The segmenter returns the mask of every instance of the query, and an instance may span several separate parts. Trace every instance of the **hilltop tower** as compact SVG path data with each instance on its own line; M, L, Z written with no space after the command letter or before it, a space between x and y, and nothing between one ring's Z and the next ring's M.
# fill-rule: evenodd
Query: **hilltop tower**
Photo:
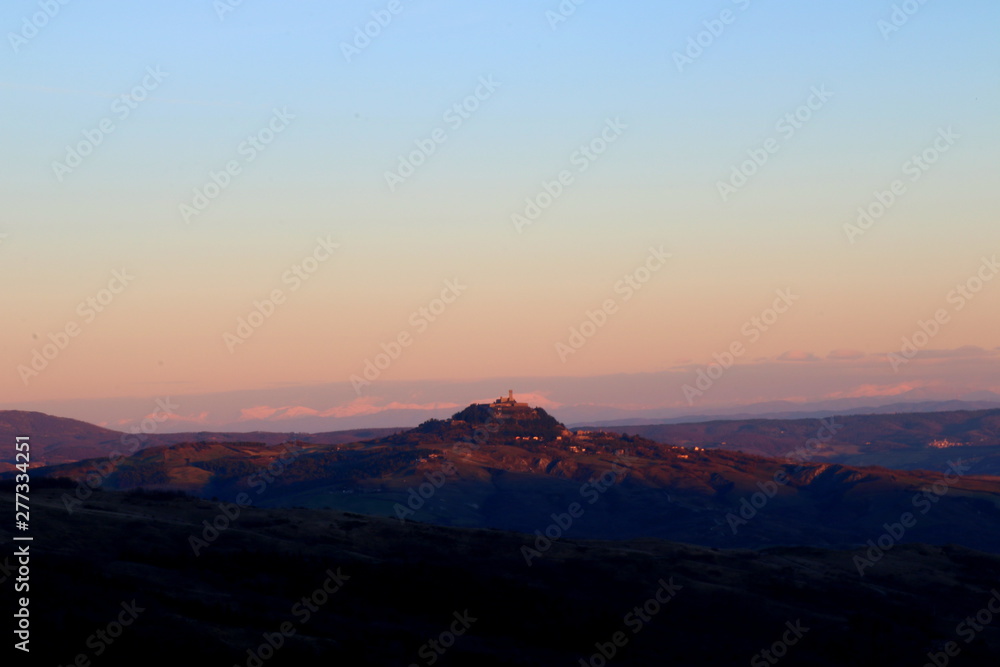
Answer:
M508 393L508 397L501 397L497 399L491 404L495 411L500 412L504 412L530 410L530 406L526 403L517 402L514 397L512 388Z

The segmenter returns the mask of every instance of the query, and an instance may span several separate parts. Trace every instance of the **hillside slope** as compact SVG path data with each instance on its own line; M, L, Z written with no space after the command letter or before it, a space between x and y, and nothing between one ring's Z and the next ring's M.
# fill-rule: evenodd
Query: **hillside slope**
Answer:
M614 430L668 444L740 451L774 457L788 456L792 452L808 449L810 459L857 466L875 465L904 470L923 469L944 471L957 456L975 463L979 474L1000 475L1000 410L992 410L839 416L822 419L756 419L722 420L693 423L620 426ZM817 447L805 447L812 441Z
M618 539L650 537L718 547L754 547L791 543L844 549L877 538L907 514L915 520L899 539L904 542L954 543L1000 553L1000 484L994 477L978 476L976 467L956 461L951 472L899 471L824 463L798 463L721 450L710 451L658 444L640 437L596 432L571 434L543 411L537 418L490 424L487 413L464 411L451 420L431 420L418 428L377 440L334 446L293 443L283 445L194 443L146 449L108 469L106 461L88 461L45 468L35 474L81 480L69 502L86 501L86 481L98 482L104 489L176 489L232 501L243 492L258 506L327 508L453 526L515 530L527 533L544 530L575 505L577 513L567 533L575 537Z
M0 410L0 440L11 441L17 436L32 436L32 464L37 465L52 465L108 456L115 452L127 455L148 447L169 445L188 442L206 442L227 443L250 442L269 444L279 444L294 439L315 444L338 444L386 436L403 430L398 428L358 429L312 434L303 434L268 432L227 432L155 433L155 423L146 428L151 433L127 433L108 429L78 420L51 416L40 412ZM0 455L0 472L12 470L14 459L13 448L6 448Z
M613 665L746 665L786 637L797 639L780 664L819 667L920 665L951 640L961 645L962 664L986 665L1000 650L1000 629L990 624L965 644L955 626L987 605L1000 576L1000 558L953 547L898 546L860 577L854 559L864 553L781 547L758 552L707 549L653 541L610 543L558 539L528 566L522 551L533 537L513 533L436 527L322 510L244 509L230 521L217 504L204 500L99 492L89 506L70 515L60 507L61 488L34 491L32 608L32 658L46 664L70 664L78 654L101 665L133 665L154 655L174 665L197 658L199 664L247 665L264 656L268 665L428 665L527 666L573 665L614 649ZM110 643L98 638L127 609L137 615ZM0 509L11 510L12 493L0 486Z

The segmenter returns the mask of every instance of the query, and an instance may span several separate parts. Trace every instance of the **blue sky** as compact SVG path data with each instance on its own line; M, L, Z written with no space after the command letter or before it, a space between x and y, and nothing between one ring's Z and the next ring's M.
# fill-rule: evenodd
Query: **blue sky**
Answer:
M453 277L470 282L469 294L385 373L392 380L591 376L664 370L709 362L778 288L795 287L805 295L802 305L761 342L755 357L774 360L790 350L822 356L838 348L885 356L1000 244L994 193L1000 149L1000 49L996 37L1000 6L987 0L898 4L917 9L895 31L883 33L893 2L583 2L564 22L550 23L560 2L405 2L367 46L347 60L341 46L391 3L244 2L220 17L212 0L154 4L68 1L29 39L15 38L46 3L17 1L0 12L4 152L0 165L7 214L0 225L5 312L15 313L2 334L0 397L10 401L142 396L172 389L200 392L345 381ZM669 267L568 363L553 348L652 247L663 246L674 254ZM236 354L221 342L259 296L281 286L281 273L330 233L342 251ZM17 369L122 265L139 272L135 283L39 377L25 381ZM929 148L944 127L961 137L863 236L850 243L843 227L897 178L906 159ZM935 339L931 348L992 347L1000 280ZM531 226L517 233L510 219L565 169L574 181ZM754 150L777 137L779 148L735 194L723 201L717 185ZM178 211L232 159L241 173L188 225ZM393 192L385 174L440 127L448 138ZM115 126L72 172L57 179L52 165L108 118ZM614 118L627 129L584 171L577 171L572 157ZM266 128L276 109L295 117L252 162L243 162L242 141ZM804 105L817 88L833 93L790 137L781 136L775 123ZM487 78L499 85L457 129L444 116ZM141 84L151 68L166 74L122 119L115 98ZM679 71L674 56L700 35L706 47ZM709 39L706 25L722 17L730 22Z

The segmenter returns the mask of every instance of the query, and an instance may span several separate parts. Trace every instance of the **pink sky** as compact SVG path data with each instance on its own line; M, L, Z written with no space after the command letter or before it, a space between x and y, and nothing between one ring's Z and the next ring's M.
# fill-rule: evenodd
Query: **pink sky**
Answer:
M815 409L844 409L909 402L959 399L1000 402L1000 349L967 348L956 350L924 350L894 372L885 355L860 355L840 350L824 356L795 350L771 359L758 359L735 365L719 374L720 366L689 364L658 372L587 377L506 376L492 379L407 381L375 380L358 395L349 382L309 385L284 385L235 391L192 394L178 392L140 397L68 399L16 403L7 406L78 418L122 430L155 415L158 431L215 430L323 431L370 426L414 425L427 418L448 416L472 402L487 402L513 388L519 400L543 407L570 424L602 419L649 418L738 413L757 403L756 411L779 412ZM697 389L701 394L685 393L685 387ZM711 381L698 383L700 372Z

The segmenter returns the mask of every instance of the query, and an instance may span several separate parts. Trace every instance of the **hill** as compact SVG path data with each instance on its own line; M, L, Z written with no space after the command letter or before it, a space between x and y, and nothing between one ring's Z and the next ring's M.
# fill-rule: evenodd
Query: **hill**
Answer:
M106 456L116 444L121 449L120 440L124 434L77 420L52 416L38 412L3 410L0 414L0 439L6 442L12 442L16 436L38 435L38 443L31 449L34 456L33 463L40 464L71 461L92 457ZM14 459L13 448L6 448L2 456L2 470L10 470Z
M113 453L130 454L147 447L164 446L187 442L205 442L226 443L251 442L270 444L279 444L296 438L303 442L321 444L337 444L384 436L403 430L398 428L358 429L312 434L261 432L241 433L237 432L146 433L141 431L129 433L112 430L77 420L53 416L38 412L2 410L0 414L0 439L11 442L15 436L35 435L32 445L32 464L37 465L53 465L93 458L108 457ZM13 470L14 450L7 448L0 458L0 472Z
M810 454L810 459L856 466L879 466L907 470L923 469L944 471L956 456L974 464L978 474L1000 475L1000 409L987 410L892 414L837 416L824 419L771 420L765 419L720 420L697 423L633 425L618 427L621 432L641 436L658 442L710 449L728 449L774 457L786 456L812 440L821 440Z
M623 666L772 664L777 655L783 665L820 667L920 665L947 647L960 649L962 664L991 665L1000 650L1000 630L994 622L974 631L965 619L987 612L1000 572L1000 558L956 547L899 545L860 577L855 562L866 553L800 548L774 548L761 551L719 550L647 540L612 543L560 538L528 565L523 551L536 537L508 532L436 527L326 510L235 509L205 500L148 493L96 493L88 507L67 515L60 502L61 488L33 488L31 609L32 659L40 664L71 664L80 659L103 665L133 665L154 655L168 665L188 661L225 665L475 665L479 667L608 664ZM0 485L0 508L12 513L13 497L9 485ZM11 577L12 558L6 557L3 577ZM5 525L0 532L5 541L12 536Z
M112 490L177 489L230 501L248 493L258 506L327 508L451 526L513 530L529 533L543 531L575 504L580 509L567 530L573 537L611 539L658 538L716 547L758 548L778 544L849 548L878 538L907 514L915 520L898 540L902 542L954 543L1000 553L1000 482L958 459L948 472L902 471L817 462L798 462L727 451L665 445L637 436L597 432L570 432L542 409L511 409L472 405L448 420L431 420L414 429L378 439L334 446L299 442L275 446L251 443L191 443L146 449L109 467L108 461L94 460L43 468L34 474L80 480L67 503L74 506L88 501L90 484Z

